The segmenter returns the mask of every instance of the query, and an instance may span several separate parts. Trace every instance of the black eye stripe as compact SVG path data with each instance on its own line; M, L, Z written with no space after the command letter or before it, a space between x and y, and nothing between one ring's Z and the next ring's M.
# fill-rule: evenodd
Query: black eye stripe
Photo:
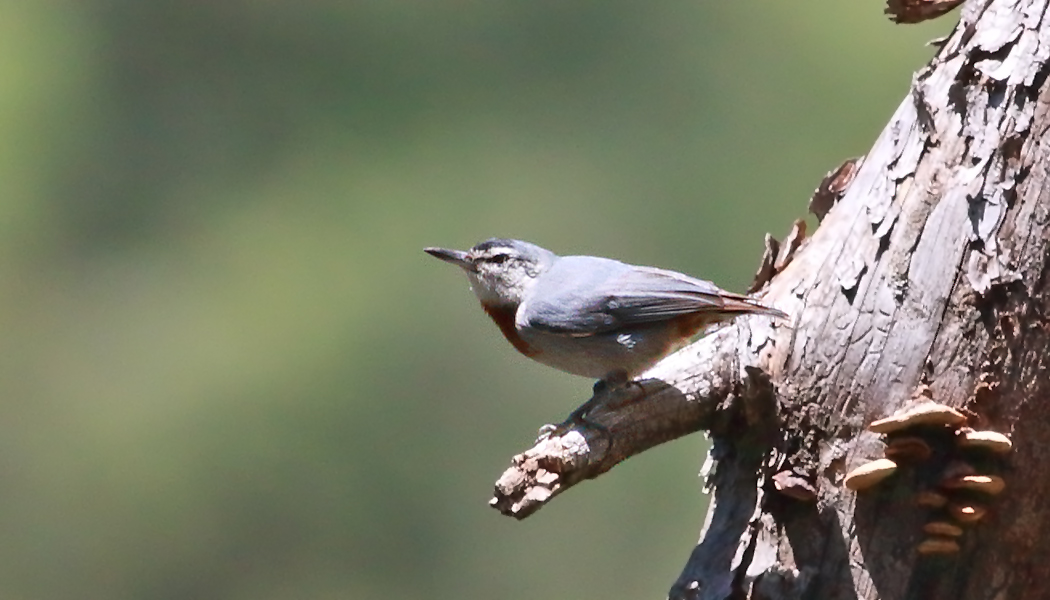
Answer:
M506 254L498 254L489 258L488 261L494 264L501 264L507 261L511 257Z

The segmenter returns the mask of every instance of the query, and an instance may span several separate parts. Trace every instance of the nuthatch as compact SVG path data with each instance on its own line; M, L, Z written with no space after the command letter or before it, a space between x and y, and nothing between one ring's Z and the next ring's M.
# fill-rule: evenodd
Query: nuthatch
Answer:
M539 362L573 374L600 379L599 385L626 383L712 325L747 313L786 318L787 314L746 297L726 291L709 282L667 270L626 264L612 259L587 256L559 256L534 244L516 240L495 238L479 243L468 251L426 247L426 253L464 269L483 308L518 351Z

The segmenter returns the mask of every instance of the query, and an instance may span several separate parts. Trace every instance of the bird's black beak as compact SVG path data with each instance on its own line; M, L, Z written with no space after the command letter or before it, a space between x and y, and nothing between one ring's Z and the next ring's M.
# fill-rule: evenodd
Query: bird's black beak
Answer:
M456 265L469 272L477 272L476 266L470 258L468 253L463 251L431 247L423 249L425 252L443 261Z

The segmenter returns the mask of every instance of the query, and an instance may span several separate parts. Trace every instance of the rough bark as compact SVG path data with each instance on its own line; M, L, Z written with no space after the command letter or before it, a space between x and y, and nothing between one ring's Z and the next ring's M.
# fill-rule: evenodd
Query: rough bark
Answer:
M739 320L664 361L647 374L647 393L642 401L606 398L592 418L601 426L579 425L555 432L517 460L497 486L493 506L520 519L575 483L601 473L636 452L698 429L708 430L714 441L708 482L715 492L703 533L671 593L671 598L996 598L1029 599L1050 597L1044 588L1050 577L1050 476L1050 186L1050 90L1047 86L1050 26L1046 0L980 0L965 5L957 27L928 66L916 74L909 93L867 156L847 169L853 179L821 187L841 198L833 207L822 197L820 227L788 260L771 260L763 298L794 317L786 325L759 319ZM932 470L915 469L861 495L845 489L841 480L851 468L882 455L884 444L866 425L911 404L919 391L968 414L974 426L1010 434L1015 450L999 468L1007 486L984 519L965 531L958 554L923 556L915 551L930 511L914 505L915 492L936 484Z

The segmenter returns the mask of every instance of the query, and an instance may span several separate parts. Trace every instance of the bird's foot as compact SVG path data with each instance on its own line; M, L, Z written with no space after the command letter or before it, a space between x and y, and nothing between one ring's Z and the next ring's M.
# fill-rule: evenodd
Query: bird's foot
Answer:
M604 377L596 382L592 389L593 393L593 397L603 396L617 390L625 387L632 383L626 371L622 370L616 370L610 372Z
M598 431L605 437L609 436L608 429L603 425L587 418L587 414L603 399L601 394L597 393L573 411L566 420L558 424L547 424L539 429L537 441L564 435L575 427L579 427L591 429Z
M616 406L622 406L644 396L645 390L641 383L630 379L625 371L620 370L609 373L605 378L599 380L594 384L592 397L573 411L565 421L559 424L548 424L541 427L538 433L538 441L551 437L563 435L576 426L596 430L607 439L611 436L607 427L588 418L589 413L599 405L605 403L612 394L627 387L636 386L640 393L620 401Z
M641 398L646 395L646 391L643 385L638 381L630 378L625 370L617 370L611 372L594 384L592 400L597 397L609 395L616 391L631 387L636 387L639 393L626 398L616 406L621 406L627 403Z

